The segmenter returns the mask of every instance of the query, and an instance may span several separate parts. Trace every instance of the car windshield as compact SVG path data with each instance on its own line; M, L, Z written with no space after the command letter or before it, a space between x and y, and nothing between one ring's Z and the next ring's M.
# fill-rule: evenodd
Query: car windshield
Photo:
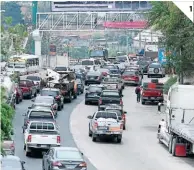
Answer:
M40 122L34 122L36 123L31 123L30 125L30 129L41 129L50 130L54 130L55 128L53 123L48 123L44 122L46 123Z
M2 170L7 168L8 169L9 168L11 170L11 167L14 167L14 169L21 169L21 165L20 161L11 159L5 159L7 158L1 160L1 166Z
M88 91L93 92L101 92L102 90L102 88L100 87L89 87Z
M53 118L52 113L47 111L31 111L29 117L30 118L36 117L47 118Z
M77 151L71 150L58 150L56 153L56 157L57 159L68 160L73 160L71 161L76 160L83 160L81 153Z
M39 81L40 79L40 77L34 76L27 76L26 80L27 79L29 79L35 81Z
M121 110L113 109L108 109L105 111L112 112L116 112L118 116L122 116L122 111Z
M51 110L51 105L41 105L35 104L31 106L32 109L43 110L47 109L45 110Z
M105 112L98 112L96 115L97 120L98 118L102 118L109 119L107 118L117 119L117 117L115 113L113 113L107 112L109 113Z
M110 91L103 91L102 94L102 96L112 96L119 97L120 96L118 92Z
M106 78L105 77L104 82L113 82L118 83L119 81L119 79L115 78Z
M56 67L55 70L58 71L67 71L67 68L65 67Z
M135 72L133 71L126 71L122 74L125 76L129 75L130 76L135 75Z
M90 65L94 65L94 61L88 60L84 60L86 61L82 61L82 65L86 65L86 66Z
M149 67L152 68L160 68L162 66L159 64L150 64Z
M41 90L40 94L42 95L40 96L51 96L55 97L59 95L59 91L45 90Z

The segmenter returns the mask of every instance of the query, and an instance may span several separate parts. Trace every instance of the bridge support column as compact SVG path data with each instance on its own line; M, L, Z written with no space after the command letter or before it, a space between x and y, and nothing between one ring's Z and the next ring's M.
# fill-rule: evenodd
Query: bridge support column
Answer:
M33 34L33 38L35 42L35 56L36 54L39 58L39 65L41 69L43 65L42 64L43 61L41 53L41 42L42 38L40 34L40 31L39 30L35 30L34 32L33 30L32 36Z

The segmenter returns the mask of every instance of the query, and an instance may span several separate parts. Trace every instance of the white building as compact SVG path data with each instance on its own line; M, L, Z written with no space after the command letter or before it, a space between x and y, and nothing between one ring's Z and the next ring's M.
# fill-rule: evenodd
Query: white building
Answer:
M133 47L140 50L141 49L145 49L145 51L158 51L158 43L159 37L162 37L162 33L159 31L155 31L152 29L149 29L145 30L141 32L135 37L133 39Z

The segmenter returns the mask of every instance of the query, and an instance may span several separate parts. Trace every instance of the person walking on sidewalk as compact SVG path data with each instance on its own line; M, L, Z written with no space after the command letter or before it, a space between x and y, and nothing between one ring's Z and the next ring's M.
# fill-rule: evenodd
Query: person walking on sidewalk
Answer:
M137 100L138 104L140 101L140 97L141 93L140 95L141 91L140 85L138 85L135 90L135 92L137 96Z

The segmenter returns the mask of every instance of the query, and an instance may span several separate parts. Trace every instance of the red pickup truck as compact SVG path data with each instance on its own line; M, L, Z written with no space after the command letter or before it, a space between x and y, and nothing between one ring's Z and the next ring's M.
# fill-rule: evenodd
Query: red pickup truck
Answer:
M163 103L164 98L163 95L163 85L165 84L161 83L155 83L149 82L151 83L143 83L143 85L141 87L141 102L143 106L146 102L158 102L156 103L160 102Z

